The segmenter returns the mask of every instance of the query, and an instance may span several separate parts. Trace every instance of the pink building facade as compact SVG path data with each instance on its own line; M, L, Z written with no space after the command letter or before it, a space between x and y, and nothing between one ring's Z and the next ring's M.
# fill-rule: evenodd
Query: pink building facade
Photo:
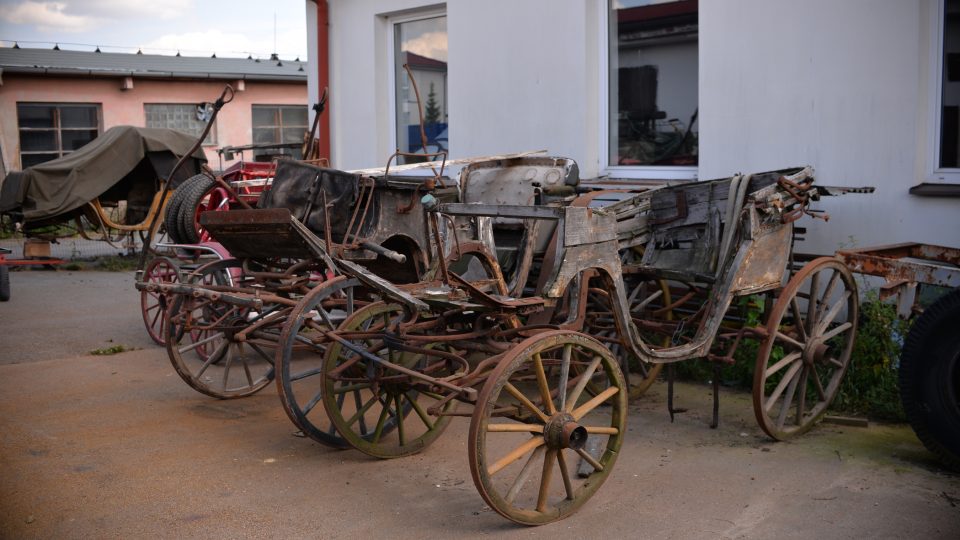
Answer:
M191 69L182 71L111 71L106 68L81 68L94 53L77 53L83 55L65 59L74 64L67 68L37 65L17 67L10 58L0 54L0 147L5 171L19 170L39 160L54 157L51 151L68 152L83 141L70 137L90 137L118 125L184 128L198 133L204 124L202 103L215 101L228 83L235 90L233 100L222 108L204 147L210 166L216 170L233 162L220 159L216 151L220 147L246 145L256 142L276 143L291 142L307 128L307 75L292 64L272 79L270 74L244 73L242 68L248 66L256 70L282 63L276 60L260 62L252 59L183 59ZM227 64L229 69L219 68L221 72L203 72L204 62L215 68ZM181 61L179 57L162 57L161 61L171 64ZM82 112L81 129L76 126L78 112ZM138 60L148 55L121 55ZM244 159L254 159L248 152ZM59 53L76 53L72 51L55 51ZM100 52L93 59L100 60Z

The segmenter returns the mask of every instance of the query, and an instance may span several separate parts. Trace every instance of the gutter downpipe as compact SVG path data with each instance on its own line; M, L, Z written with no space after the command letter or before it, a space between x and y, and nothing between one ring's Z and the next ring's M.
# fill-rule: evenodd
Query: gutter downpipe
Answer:
M329 4L327 0L315 0L317 9L317 49L316 53L318 82L317 87L318 94L315 99L319 102L325 89L329 88L330 84L329 67L330 38L329 25ZM319 153L318 157L330 159L331 155L330 120L329 112L320 119L318 139Z

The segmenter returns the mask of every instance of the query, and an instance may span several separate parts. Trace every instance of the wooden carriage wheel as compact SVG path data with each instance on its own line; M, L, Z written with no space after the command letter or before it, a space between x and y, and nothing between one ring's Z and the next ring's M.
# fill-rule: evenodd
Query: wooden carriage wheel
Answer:
M762 342L757 357L753 386L753 400L755 415L762 429L774 439L785 440L808 431L825 413L836 394L849 363L857 327L858 309L857 287L852 275L845 265L837 259L825 257L809 262L789 280L770 313L766 327L767 336Z
M545 332L526 339L508 351L482 388L470 424L468 449L471 473L480 495L489 506L511 521L528 525L540 525L564 518L573 513L595 493L611 473L621 445L626 424L627 386L616 359L601 343L581 333L559 330ZM584 390L589 383L605 389L596 396ZM594 438L599 439L598 449L592 453L587 442ZM577 462L582 459L585 463L578 473Z

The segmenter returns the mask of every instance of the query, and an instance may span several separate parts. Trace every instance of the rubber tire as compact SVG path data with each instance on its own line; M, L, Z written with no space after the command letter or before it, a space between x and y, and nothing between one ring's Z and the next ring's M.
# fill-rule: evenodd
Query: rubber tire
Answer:
M9 267L5 265L0 265L0 301L4 302L9 301L11 297L11 293L9 277Z
M208 191L216 185L215 180L205 175L197 175L203 178L192 177L190 182L179 187L183 194L178 210L178 230L185 243L195 244L200 242L201 238L195 226L196 209Z
M183 233L180 228L179 219L179 212L182 205L183 198L187 191L186 187L205 178L210 178L203 174L199 174L191 177L182 183L173 193L170 198L166 207L163 224L168 236L173 243L186 243Z
M929 450L938 455L947 468L960 471L960 331L960 289L956 289L941 297L918 317L908 334L902 353L899 372L901 400L907 417L917 436Z

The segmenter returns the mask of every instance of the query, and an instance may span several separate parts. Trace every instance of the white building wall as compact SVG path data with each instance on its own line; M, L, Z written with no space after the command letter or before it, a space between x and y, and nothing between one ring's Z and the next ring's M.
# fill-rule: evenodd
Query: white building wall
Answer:
M920 197L908 194L908 188L924 180L927 128L932 0L807 0L726 0L700 2L700 179L802 164L814 165L819 184L848 186L871 185L877 188L876 194L825 198L818 206L830 212L830 222L802 220L810 232L802 250L829 254L842 245L866 246L914 240L960 247L960 199Z
M960 246L960 203L957 199L910 196L907 189L925 179L929 107L930 51L933 0L725 0L700 1L699 34L700 179L806 164L816 167L820 184L877 187L876 194L826 198L819 206L831 214L831 222L802 220L810 232L803 251L829 253L844 245L866 246L912 240ZM601 94L607 87L601 76L605 0L449 1L445 4L426 4L421 0L331 0L331 112L333 164L343 169L382 165L393 150L392 58L388 58L391 17L430 8L446 11L448 32L449 131L451 158L542 148L578 160L583 178L600 175L601 131L609 127L601 115Z
M448 92L449 134L451 158L539 149L576 159L585 177L598 175L598 52L600 0L528 0L521 2L505 0L452 0L438 7L448 15ZM340 168L356 168L383 165L394 149L391 144L394 125L389 109L393 96L391 81L392 58L386 56L392 36L391 17L408 15L438 5L414 0L330 0L332 164Z

